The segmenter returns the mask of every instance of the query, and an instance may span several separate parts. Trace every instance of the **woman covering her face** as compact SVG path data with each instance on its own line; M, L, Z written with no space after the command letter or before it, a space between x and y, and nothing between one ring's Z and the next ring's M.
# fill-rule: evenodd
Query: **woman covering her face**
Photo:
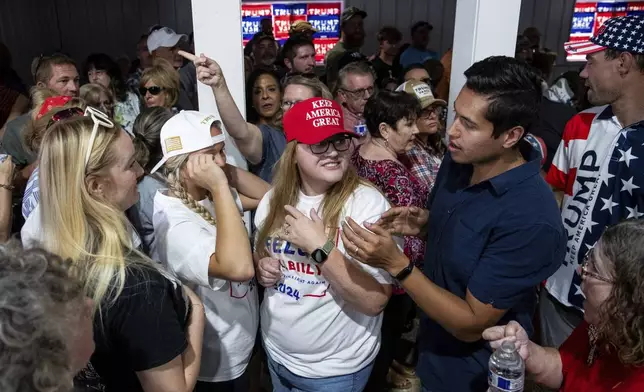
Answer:
M340 224L350 217L358 222L371 221L391 207L384 196L371 185L361 180L350 166L351 141L358 135L344 131L341 107L335 101L319 98L313 98L295 104L285 115L284 124L287 146L278 164L272 188L261 201L256 211L255 222L258 232L255 244L258 282L267 288L261 307L261 330L273 384L277 390L319 390L332 391L363 390L379 349L382 312L391 294L391 278L387 273L363 264L347 256L340 234Z
M167 190L160 190L155 194L153 220L155 241L151 250L153 257L159 260L182 281L193 286L205 305L206 319L204 346L197 390L224 390L245 392L249 390L250 376L246 371L255 344L258 322L258 309L257 289L254 283L254 267L248 234L241 216L244 210L255 208L268 189L269 185L248 172L226 164L224 147L225 137L214 116L192 111L181 111L162 126L160 138L164 156L151 172L153 174L162 167L167 181Z

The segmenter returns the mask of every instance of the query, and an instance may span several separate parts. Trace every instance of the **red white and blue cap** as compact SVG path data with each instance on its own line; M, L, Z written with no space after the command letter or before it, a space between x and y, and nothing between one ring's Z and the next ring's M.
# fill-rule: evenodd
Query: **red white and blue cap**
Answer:
M613 49L620 52L629 52L633 54L644 54L644 17L637 15L629 15L608 19L599 29L595 35L588 40L568 42L564 45L566 52L570 55L585 55L594 53L609 49Z

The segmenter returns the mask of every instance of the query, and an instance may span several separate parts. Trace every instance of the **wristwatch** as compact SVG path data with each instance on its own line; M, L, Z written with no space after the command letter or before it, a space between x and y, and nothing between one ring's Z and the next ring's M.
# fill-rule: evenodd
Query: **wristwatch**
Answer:
M324 263L328 258L331 252L335 246L334 242L330 240L326 240L328 241L320 248L315 249L311 254L311 258L318 264Z
M414 268L414 264L411 260L407 267L400 271L397 275L393 276L398 282L401 282L409 276L412 272Z

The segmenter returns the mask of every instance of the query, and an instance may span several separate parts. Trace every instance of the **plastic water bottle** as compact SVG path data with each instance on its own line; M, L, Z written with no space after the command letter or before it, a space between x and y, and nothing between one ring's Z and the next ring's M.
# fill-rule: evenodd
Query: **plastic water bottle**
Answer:
M524 388L524 383L525 365L516 348L514 342L504 341L500 348L495 351L490 358L489 363L488 381L489 383L489 392L522 392Z

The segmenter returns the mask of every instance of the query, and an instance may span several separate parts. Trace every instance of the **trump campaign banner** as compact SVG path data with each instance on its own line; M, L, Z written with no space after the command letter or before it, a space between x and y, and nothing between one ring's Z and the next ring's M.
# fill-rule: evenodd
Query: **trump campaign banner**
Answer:
M573 42L587 40L595 34L608 19L615 17L636 14L644 15L644 0L628 1L603 1L577 0L574 7L573 17L571 25L569 41ZM567 61L585 61L585 55L568 55Z
M261 20L269 18L273 27L273 33L277 42L282 46L289 37L289 31L292 24L299 20L306 20L318 31L313 35L313 40L316 51L316 62L321 65L324 61L324 55L340 40L340 18L343 8L343 2L324 2L310 1L306 2L269 1L265 2L242 2L242 22L243 42L245 46L253 36L261 30Z

